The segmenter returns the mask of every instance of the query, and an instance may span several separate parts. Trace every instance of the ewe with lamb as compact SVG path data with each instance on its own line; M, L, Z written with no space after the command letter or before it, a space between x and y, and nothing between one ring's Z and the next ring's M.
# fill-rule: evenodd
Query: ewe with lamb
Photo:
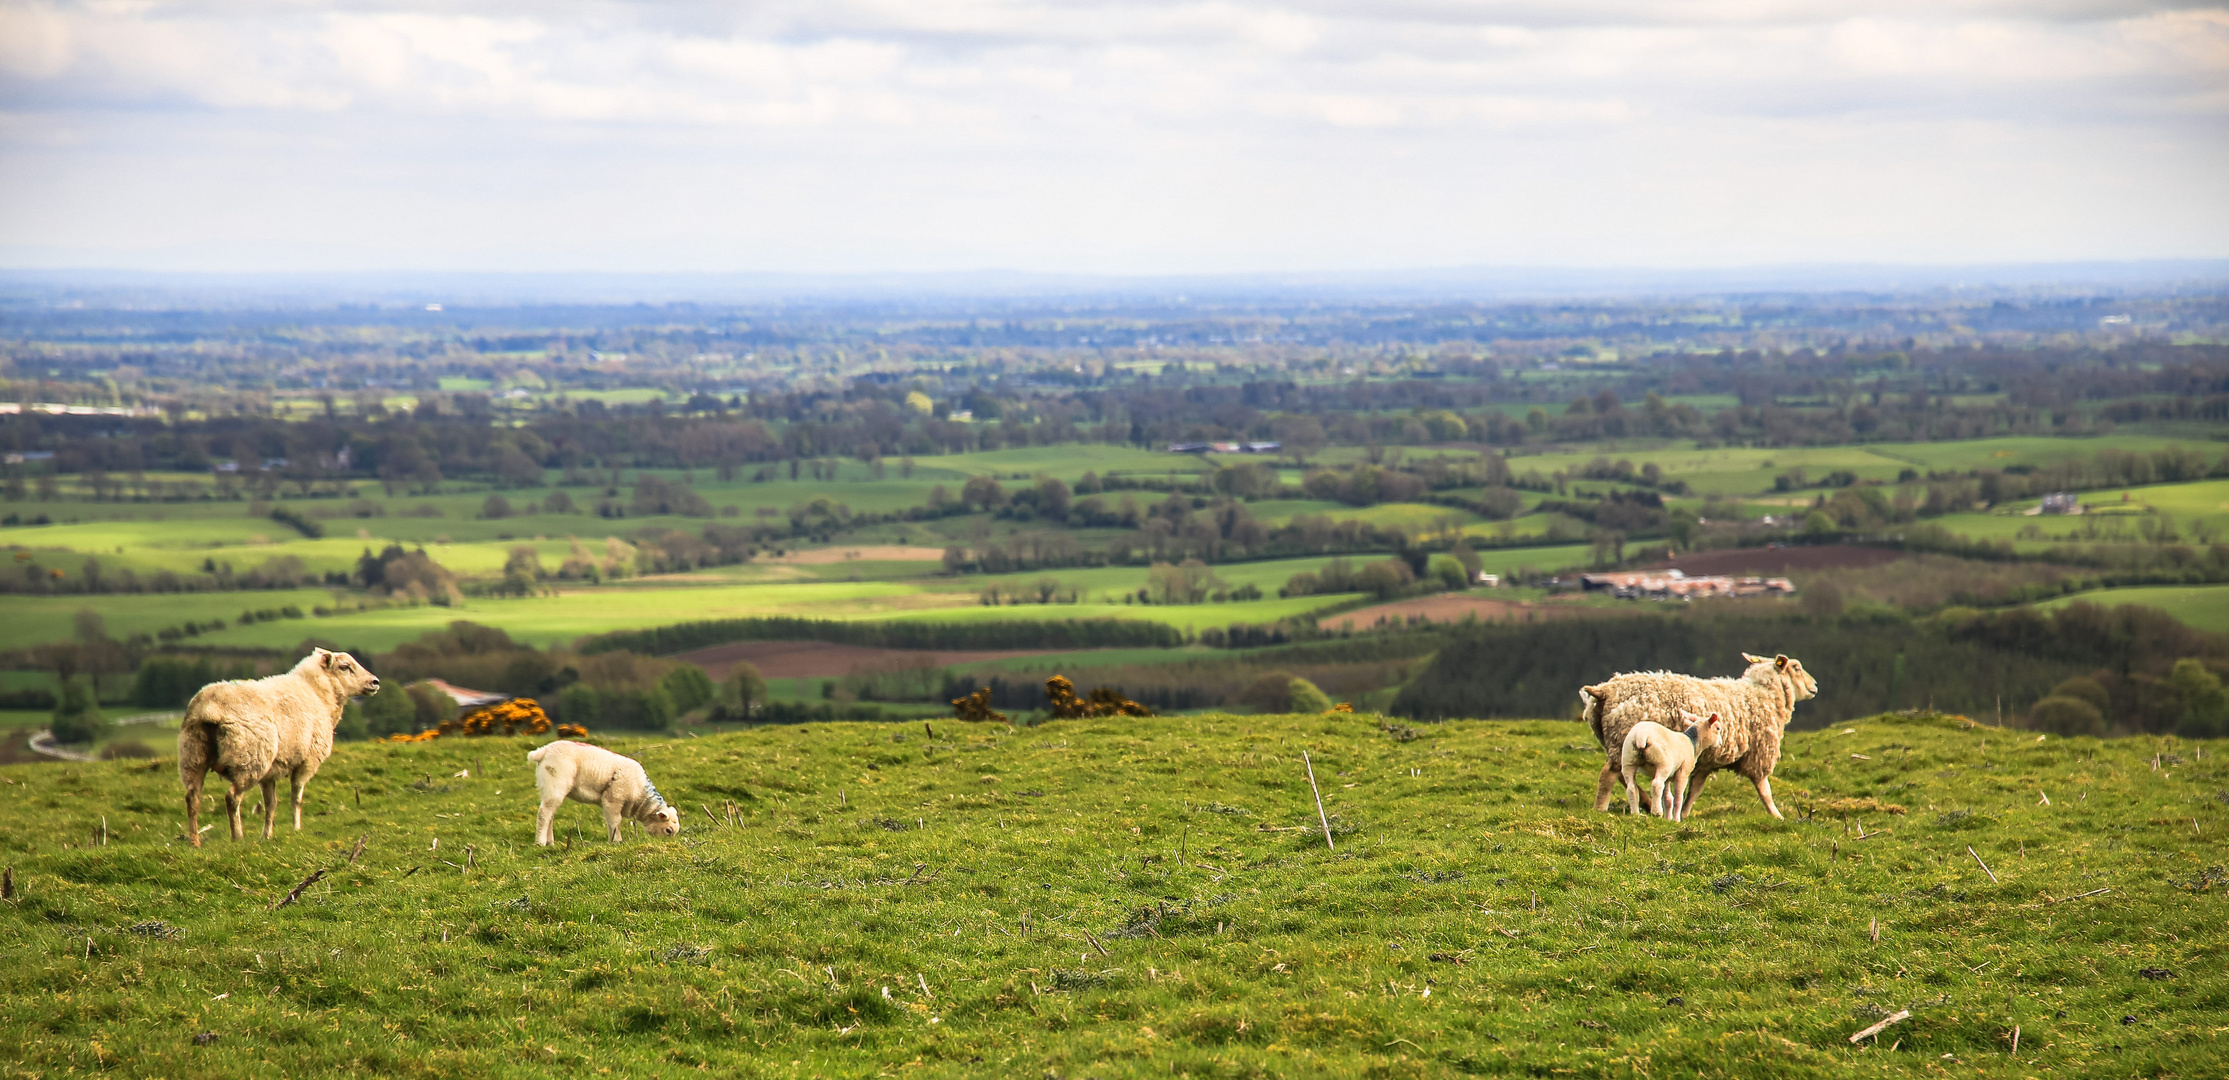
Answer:
M334 731L350 698L376 694L380 680L350 655L318 648L285 673L260 679L211 683L196 693L187 706L179 733L179 768L185 791L188 839L199 848L201 794L206 773L213 770L227 780L226 805L233 840L244 839L240 797L249 785L261 784L264 804L263 839L273 837L276 783L282 775L291 779L294 829L301 830L305 787L332 751Z
M1645 769L1649 777L1650 803L1657 815L1675 823L1683 820L1685 800L1699 755L1717 745L1721 717L1714 713L1706 718L1686 716L1693 725L1679 732L1647 720L1634 725L1624 738L1621 756L1621 775L1628 797L1628 813L1641 813L1637 779Z
M1767 810L1776 818L1783 817L1771 795L1770 777L1779 757L1781 739L1796 703L1816 696L1819 686L1798 661L1782 655L1767 659L1743 653L1748 668L1741 677L1706 679L1664 672L1626 673L1580 691L1586 718L1607 758L1598 780L1596 810L1608 810L1618 776L1626 736L1633 726L1646 720L1677 729L1683 713L1717 714L1722 718L1717 745L1698 755L1690 790L1680 809L1684 817L1712 772L1728 767L1753 782Z

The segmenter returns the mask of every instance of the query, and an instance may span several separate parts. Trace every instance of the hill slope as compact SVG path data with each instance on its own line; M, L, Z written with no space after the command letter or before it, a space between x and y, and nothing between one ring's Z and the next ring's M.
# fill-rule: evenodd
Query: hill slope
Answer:
M18 896L0 910L0 1048L9 1076L111 1068L163 1076L676 1074L700 1067L741 1076L1004 1075L1834 1075L1931 1071L1954 1061L1990 1075L2211 1072L2225 1056L2221 839L2229 824L2215 752L2169 741L2047 740L1936 717L1882 717L1790 737L1777 788L1795 820L1774 822L1736 777L1717 778L1686 827L1590 811L1598 755L1573 723L1477 721L1385 730L1374 717L1209 717L1000 728L842 723L623 745L690 814L680 839L602 844L587 806L567 807L558 848L530 846L534 796L522 738L344 746L313 786L307 829L267 842L186 847L171 763L0 767L0 858L14 867ZM1312 756L1339 846L1325 850L1301 757ZM1847 825L1820 804L1835 796L1904 804L1908 815L1863 810ZM1847 1035L1901 1008L1913 1015L1861 1048ZM285 909L265 908L318 867L330 872Z

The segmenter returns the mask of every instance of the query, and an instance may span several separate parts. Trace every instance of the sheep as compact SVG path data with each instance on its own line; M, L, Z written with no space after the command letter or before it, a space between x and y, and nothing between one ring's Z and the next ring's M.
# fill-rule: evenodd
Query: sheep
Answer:
M1796 703L1817 695L1818 684L1799 662L1781 654L1769 659L1742 653L1749 666L1740 677L1707 679L1663 672L1628 673L1580 690L1584 715L1608 758L1598 779L1596 810L1608 810L1619 769L1624 739L1633 725L1645 720L1669 725L1684 713L1718 714L1723 718L1717 746L1700 755L1681 811L1684 816L1713 772L1730 767L1754 784L1763 803L1772 816L1785 819L1773 800L1769 779L1779 757L1780 740Z
M1696 722L1679 734L1650 720L1634 724L1622 742L1621 775L1627 793L1629 813L1640 814L1639 797L1634 775L1644 764L1650 771L1651 805L1657 814L1675 823L1684 819L1684 800L1698 755L1716 746L1721 718L1716 712L1703 719L1687 713L1682 718Z
M263 839L273 838L276 784L282 774L291 779L294 829L300 831L306 785L331 753L334 731L350 698L377 694L381 681L349 654L316 648L286 673L255 680L222 681L204 686L191 698L180 725L179 768L184 787L188 837L194 847L201 847L200 804L205 775L212 769L227 780L226 805L233 840L244 840L241 797L248 785L260 784L263 796Z
M567 799L601 805L610 842L620 842L623 820L638 820L652 835L673 836L680 831L680 813L663 799L638 761L589 744L560 740L531 751L526 760L537 765L536 780L541 800L535 840L538 845L551 845L555 814Z

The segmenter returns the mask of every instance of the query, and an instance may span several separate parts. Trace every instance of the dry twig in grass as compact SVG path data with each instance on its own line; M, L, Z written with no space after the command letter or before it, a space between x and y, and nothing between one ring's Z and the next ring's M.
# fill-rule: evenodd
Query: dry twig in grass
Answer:
M272 905L268 910L274 911L294 903L313 884L322 878L326 873L325 868L319 868L297 885L284 897Z
M1859 1042L1866 1038L1875 1036L1890 1026L1909 1018L1911 1014L1908 1010L1899 1010L1874 1024L1850 1036L1849 1041L1854 1044Z

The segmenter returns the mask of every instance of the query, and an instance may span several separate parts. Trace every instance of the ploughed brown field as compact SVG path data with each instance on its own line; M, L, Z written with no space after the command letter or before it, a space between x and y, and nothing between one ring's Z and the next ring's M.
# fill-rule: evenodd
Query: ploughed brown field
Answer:
M1666 562L1655 564L1651 569L1678 569L1690 576L1784 574L1794 571L1872 567L1895 561L1904 555L1899 551L1849 545L1819 545L1713 550L1686 553Z
M701 666L714 681L724 680L737 662L750 662L767 678L831 677L918 667L938 667L1043 654L1057 650L964 651L960 650L906 650L815 642L761 641L719 645L676 655L676 659Z
M1319 619L1319 629L1365 631L1382 619L1394 623L1420 616L1433 622L1450 623L1472 616L1482 622L1522 622L1572 616L1585 610L1574 605L1552 601L1538 602L1497 600L1470 594L1442 594L1384 603Z

